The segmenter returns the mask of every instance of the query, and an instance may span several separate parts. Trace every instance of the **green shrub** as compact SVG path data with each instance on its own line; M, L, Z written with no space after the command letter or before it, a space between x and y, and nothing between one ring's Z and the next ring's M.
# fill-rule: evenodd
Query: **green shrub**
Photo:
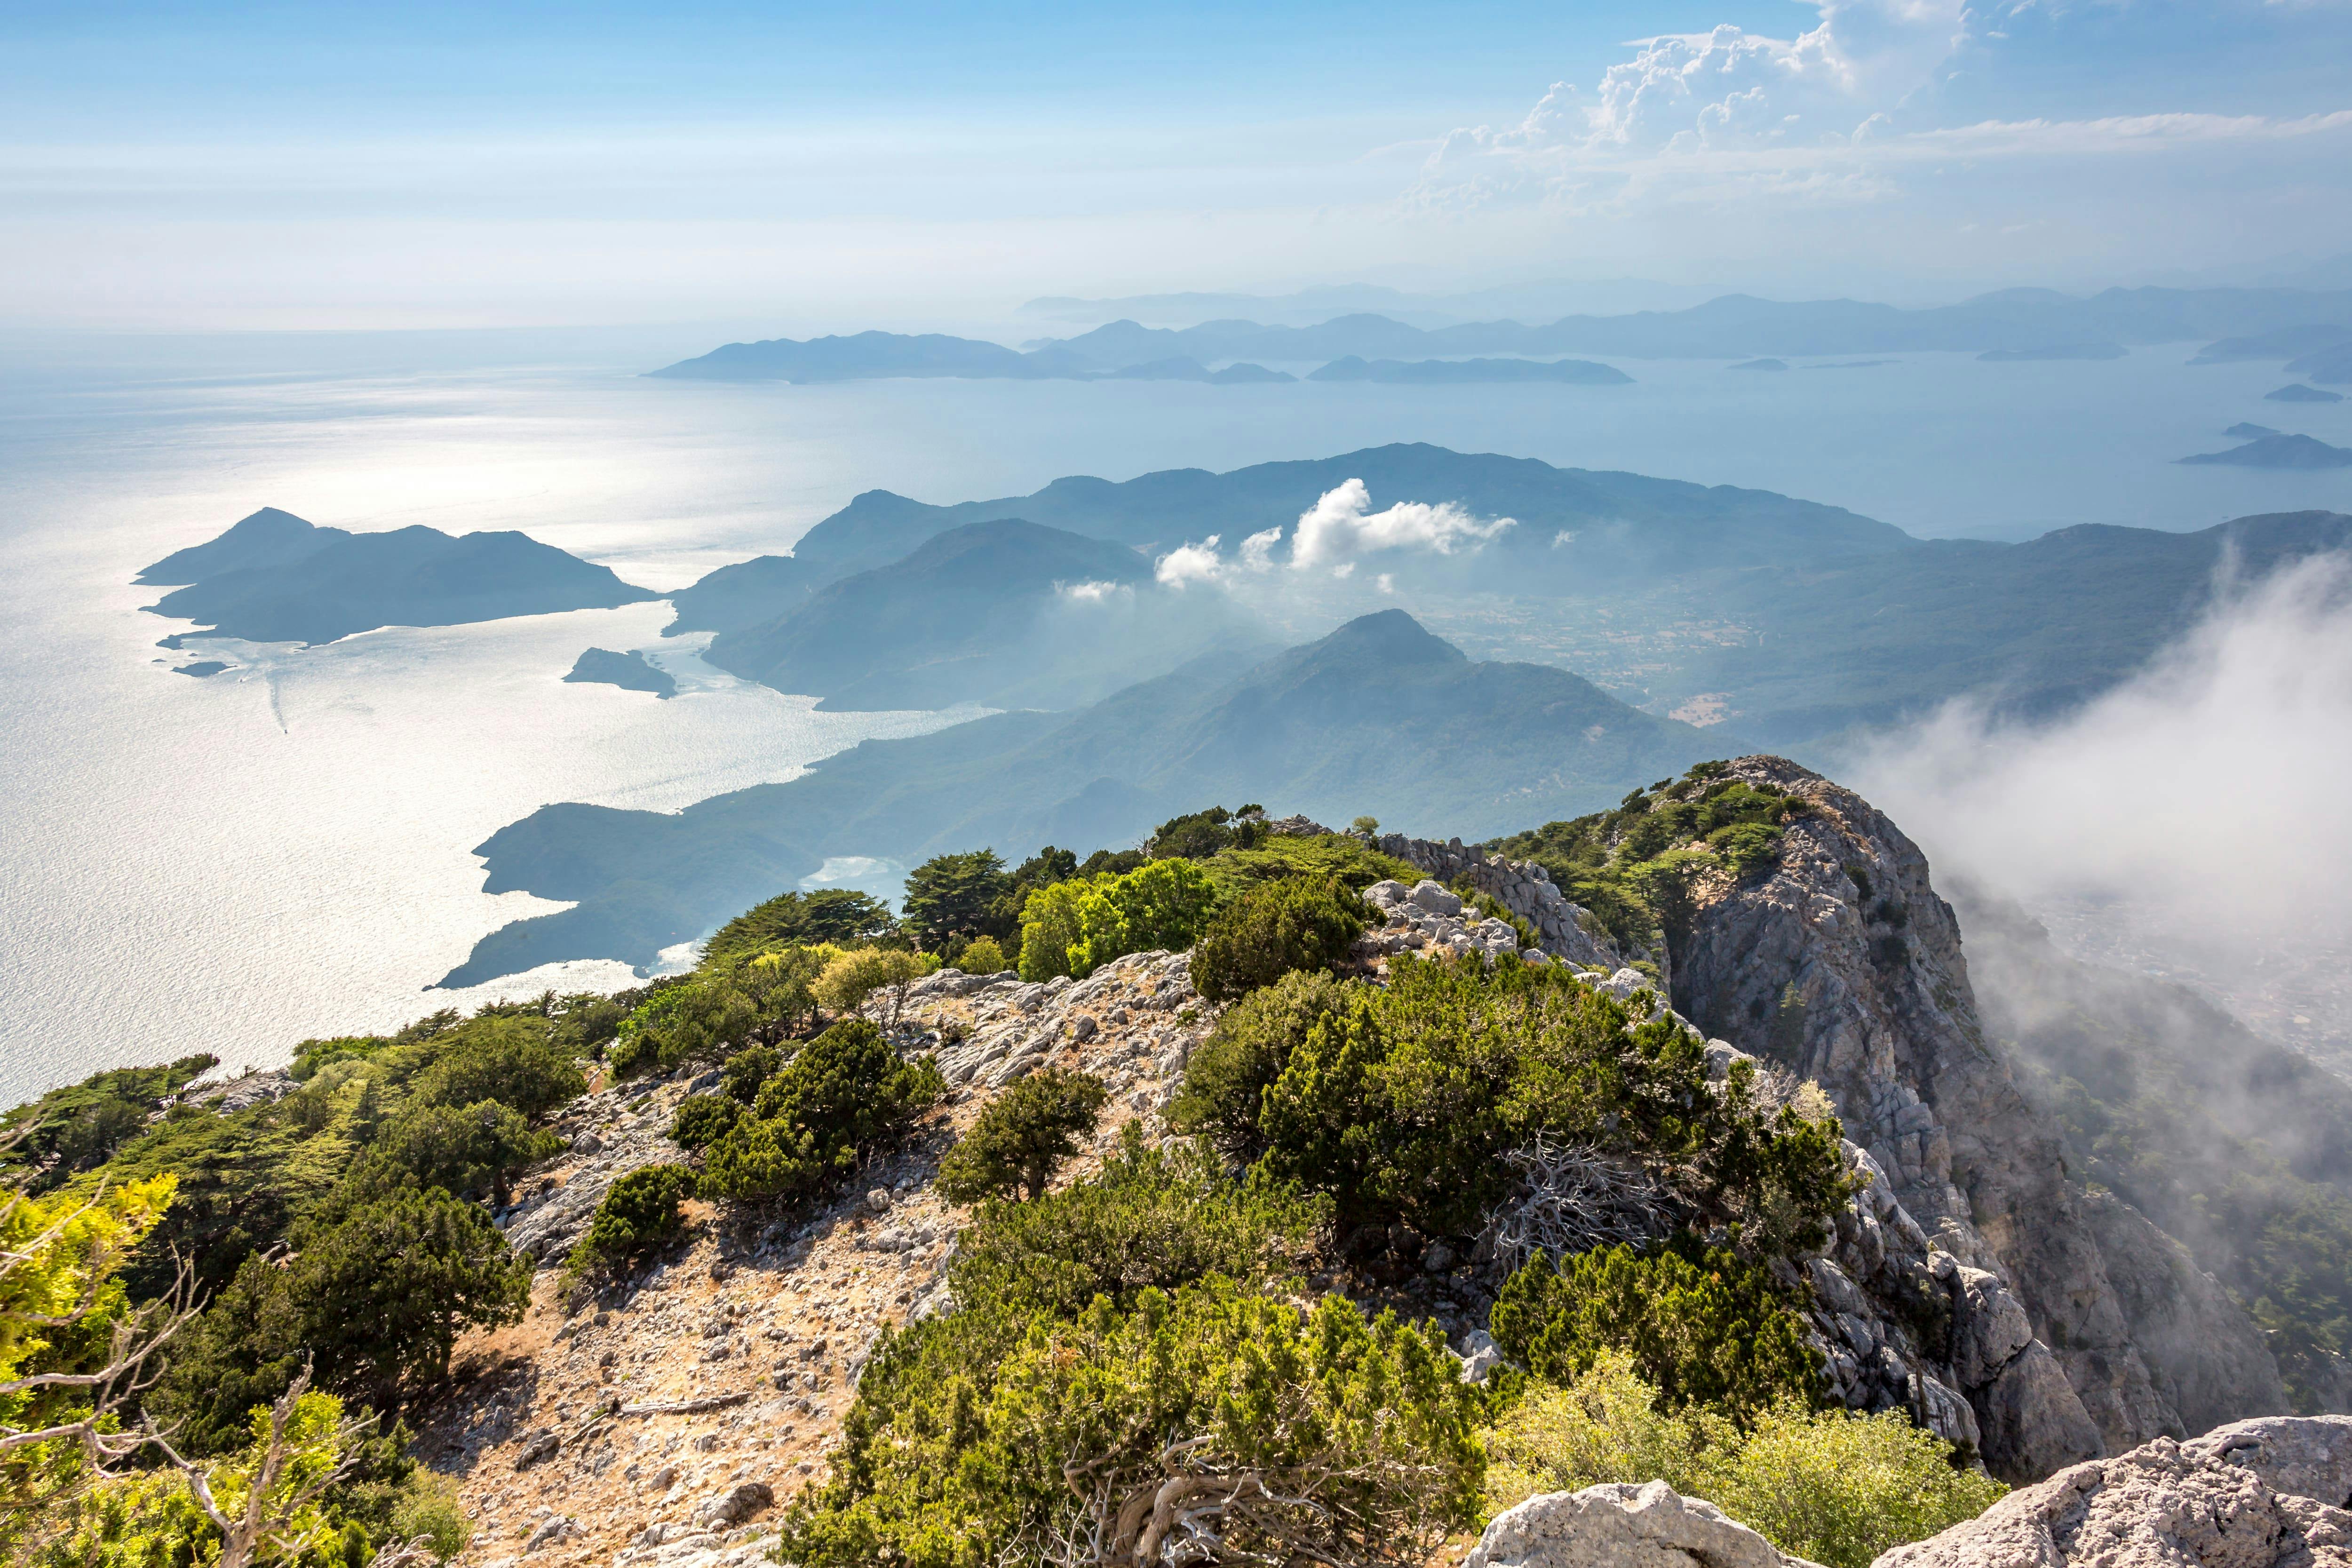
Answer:
M967 974L995 974L1012 967L995 937L983 935L968 944L958 957L957 964Z
M461 1552L472 1535L472 1524L467 1517L456 1482L419 1465L391 1515L391 1540L404 1542L423 1537L436 1560L446 1562Z
M1753 1105L1745 1070L1721 1089L1707 1081L1703 1042L1669 1016L1641 1023L1623 1005L1553 967L1401 956L1384 986L1286 979L1235 1006L1194 1054L1174 1110L1179 1125L1204 1132L1230 1152L1257 1160L1269 1176L1332 1194L1342 1223L1408 1221L1429 1235L1467 1235L1480 1226L1510 1179L1503 1156L1544 1133L1675 1170L1677 1184L1709 1217L1730 1225L1769 1218L1752 1244L1757 1248L1822 1235L1825 1217L1847 1194L1834 1123L1810 1123L1785 1112L1769 1117Z
M936 956L893 949L864 948L839 952L828 963L811 988L820 1003L838 1014L853 1014L877 993L887 994L889 1020L895 1024L908 984L940 967Z
M466 1106L494 1099L533 1121L586 1092L586 1078L576 1061L565 1051L549 1042L544 1023L524 1018L486 1017L459 1026L440 1042L443 1047L409 1085L411 1104Z
M1097 1176L1028 1202L986 1201L959 1239L950 1278L955 1300L967 1304L993 1303L1074 1317L1100 1295L1125 1310L1147 1289L1171 1290L1214 1275L1254 1288L1285 1285L1304 1264L1329 1215L1329 1203L1256 1179L1233 1180L1213 1152L1195 1143L1164 1151L1143 1144L1137 1123L1129 1122L1121 1145Z
M751 1203L805 1196L855 1166L860 1152L880 1138L901 1129L945 1090L935 1062L929 1057L901 1060L873 1023L861 1018L838 1022L804 1046L759 1089L751 1115L740 1118L704 1150L705 1187L715 1194Z
M1770 1406L1746 1433L1710 1412L1661 1410L1659 1394L1622 1353L1610 1352L1566 1387L1538 1384L1486 1435L1487 1512L1496 1514L1536 1493L1661 1479L1685 1495L1704 1497L1766 1537L1781 1552L1834 1568L1865 1568L1879 1554L1977 1516L2007 1489L1976 1470L1957 1467L1951 1447L1894 1411L1868 1416L1843 1410L1811 1411L1791 1402Z
M583 1245L586 1251L606 1261L617 1263L636 1255L677 1233L683 1226L682 1199L696 1190L696 1178L686 1167L675 1164L657 1164L639 1168L615 1180L599 1205Z
M1954 1466L1950 1447L1894 1410L1868 1415L1840 1410L1813 1413L1786 1403L1767 1411L1717 1469L1724 1478L1711 1495L1720 1506L1789 1552L1834 1568L1865 1568L1884 1551L1930 1536L1979 1514L2008 1489L1979 1471Z
M754 1103L760 1088L782 1066L784 1058L782 1052L772 1046L755 1045L740 1051L726 1062L721 1078L721 1093L745 1106Z
M528 1306L532 1265L513 1254L482 1209L436 1190L401 1192L359 1206L334 1226L297 1231L298 1252L286 1274L290 1305L301 1322L301 1348L316 1355L321 1381L388 1407L402 1391L446 1379L450 1353L460 1330L517 1322Z
M623 1024L608 1058L623 1075L656 1067L667 1070L687 1063L717 1061L741 1044L761 1021L760 1007L728 971L696 974L681 984L658 991Z
M1206 1039L1195 1047L1169 1115L1171 1124L1182 1131L1205 1134L1227 1156L1244 1162L1257 1160L1266 1150L1259 1127L1263 1099L1316 1024L1347 1007L1350 992L1326 973L1299 971L1248 994L1223 1014Z
M843 944L871 942L890 936L898 929L887 906L866 894L848 889L832 889L805 893L785 892L728 921L705 945L705 961L749 957L765 950L789 945Z
M1210 921L1195 947L1190 973L1202 995L1212 1002L1230 1001L1267 985L1292 971L1337 969L1348 962L1350 946L1374 918L1365 902L1332 879L1299 877L1266 883L1252 889Z
M1565 1384L1582 1375L1611 1352L1626 1354L1668 1408L1700 1405L1746 1424L1779 1401L1810 1404L1817 1398L1821 1357L1809 1344L1799 1302L1775 1282L1764 1266L1687 1240L1645 1256L1622 1245L1565 1258L1557 1268L1541 1251L1506 1283L1490 1313L1490 1330L1504 1352L1539 1378Z
M998 1308L959 1310L884 1336L862 1374L829 1480L803 1491L782 1518L778 1557L809 1568L975 1568L991 1563L1061 1561L1057 1542L1100 1540L1110 1561L1171 1561L1184 1535L1177 1515L1218 1538L1217 1561L1391 1563L1424 1562L1448 1531L1474 1522L1478 1500L1477 1393L1459 1379L1440 1339L1384 1316L1369 1323L1346 1299L1327 1297L1311 1313L1213 1281L1171 1294L1149 1289L1126 1311L1100 1300L1072 1322Z
M941 1163L934 1184L951 1202L967 1205L1019 1192L1033 1200L1042 1194L1055 1165L1078 1151L1082 1139L1091 1134L1108 1094L1100 1078L1049 1066L1024 1077L992 1100Z
M1707 1450L1738 1441L1738 1428L1715 1412L1665 1408L1657 1386L1644 1380L1625 1351L1612 1349L1600 1352L1585 1371L1564 1383L1528 1380L1520 1397L1484 1436L1490 1460L1486 1480L1487 1512L1496 1515L1535 1495L1612 1482L1643 1483L1657 1479L1686 1495L1717 1500L1705 1463Z
M722 1095L699 1094L688 1096L679 1102L669 1132L671 1140L689 1151L700 1151L728 1131L745 1112L745 1106L737 1100Z
M1127 872L1087 879L1074 879L1033 891L1024 912L1020 973L1024 980L1040 981L1062 974L1082 979L1102 964L1129 952L1189 948L1205 924L1215 900L1215 885L1199 865L1185 859L1154 860Z
M1615 810L1560 822L1491 842L1486 848L1543 865L1566 894L1586 908L1602 932L1627 948L1647 947L1661 926L1676 939L1689 882L1700 872L1719 867L1743 878L1774 864L1784 825L1811 809L1805 801L1771 786L1727 778L1725 763L1698 763L1681 779L1631 792ZM1686 849L1694 840L1708 846L1703 852Z
M323 1212L338 1213L352 1205L404 1185L421 1189L439 1187L458 1194L487 1194L496 1208L509 1205L510 1179L532 1163L552 1156L565 1146L560 1135L532 1129L520 1112L498 1101L486 1100L468 1106L419 1104L384 1124L341 1185L321 1205Z

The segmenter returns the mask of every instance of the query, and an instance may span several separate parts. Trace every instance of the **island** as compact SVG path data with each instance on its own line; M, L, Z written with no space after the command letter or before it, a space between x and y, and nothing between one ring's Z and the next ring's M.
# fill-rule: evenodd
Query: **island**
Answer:
M157 615L197 622L210 631L173 634L160 645L178 649L189 637L212 636L315 645L391 626L436 626L589 608L610 608L662 596L622 581L611 571L509 530L453 536L422 525L371 534L320 527L276 508L263 508L207 542L176 552L142 570L135 581L146 584L183 584L146 609Z
M580 656L571 671L562 678L564 682L605 684L625 689L650 692L661 700L676 696L677 688L673 675L651 664L639 650L622 652L592 647Z
M2224 452L2191 456L2175 460L2183 465L2222 465L2274 469L2319 469L2352 467L2352 449L2341 448L2304 435L2269 435Z
M2243 441L2263 437L2280 436L2284 433L2273 428L2251 422L2241 422L2227 428L2221 433L2226 437Z
M2265 401L2308 403L2336 403L2343 401L2342 395L2299 384L2293 384L2274 390L2265 395Z
M1749 360L1727 366L1727 370L1753 372L1785 372L1790 367L1781 359L1767 357Z

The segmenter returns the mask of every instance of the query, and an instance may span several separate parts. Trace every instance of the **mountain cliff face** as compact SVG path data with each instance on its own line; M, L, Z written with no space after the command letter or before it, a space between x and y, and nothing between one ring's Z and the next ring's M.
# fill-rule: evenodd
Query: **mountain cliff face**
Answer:
M1755 757L1732 764L1732 775L1801 795L1814 809L1788 826L1776 867L1745 882L1703 886L1689 935L1675 942L1672 973L1676 1007L1706 1032L1819 1085L1834 1099L1849 1137L1866 1149L1901 1205L1943 1252L2015 1293L2028 1321L1951 1358L1979 1426L1986 1460L1998 1474L2022 1479L2165 1435L2181 1436L2223 1420L2289 1407L2274 1363L2246 1313L2168 1236L2113 1197L2091 1197L2067 1166L2059 1125L2027 1101L2010 1063L1984 1035L1952 910L1931 887L1926 858L1891 821L1853 793L1781 759Z

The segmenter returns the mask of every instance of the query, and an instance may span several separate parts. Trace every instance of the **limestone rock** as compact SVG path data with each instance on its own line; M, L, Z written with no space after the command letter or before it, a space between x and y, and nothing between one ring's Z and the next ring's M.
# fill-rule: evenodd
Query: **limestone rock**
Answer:
M1774 867L1760 875L1702 882L1691 931L1666 964L1674 1006L1706 1032L1826 1091L1895 1205L1841 1222L1840 1255L1857 1281L1895 1307L1895 1352L1916 1374L1918 1362L1945 1360L1924 1318L1907 1225L1973 1272L1955 1281L1948 1268L1937 1279L1953 1314L1952 1381L1976 1408L1988 1468L2011 1481L2034 1480L2060 1464L2193 1429L2189 1422L2282 1408L2277 1375L2250 1321L2212 1282L2176 1268L2161 1233L2098 1209L2067 1173L2059 1127L2026 1101L2009 1063L1981 1028L1952 910L1932 888L1925 856L1890 820L1855 795L1780 758L1748 757L1730 764L1729 776L1789 790L1812 808L1786 825ZM2021 1351L2016 1319L1980 1275L2018 1303L2032 1335ZM1888 1384L1853 1357L1861 1383Z
M2039 1484L2011 1493L1979 1517L1880 1556L1874 1568L2339 1568L2352 1558L2352 1416L2281 1417L2237 1422L2184 1444L2162 1437L2120 1457L2075 1465Z
M756 1511L772 1504L774 1500L772 1489L764 1481L744 1480L737 1482L698 1506L693 1514L696 1522L706 1526L723 1527L738 1524Z
M1661 1480L1643 1484L1612 1483L1533 1497L1496 1518L1466 1560L1465 1568L1788 1568L1805 1560L1786 1557L1758 1533L1728 1519L1710 1503L1683 1498Z

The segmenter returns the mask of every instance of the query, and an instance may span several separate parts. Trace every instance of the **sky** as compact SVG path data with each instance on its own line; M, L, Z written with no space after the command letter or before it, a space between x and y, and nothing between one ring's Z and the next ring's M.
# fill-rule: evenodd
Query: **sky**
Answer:
M1671 0L1651 5L772 5L0 4L0 245L10 258L0 326L172 329L478 326L745 320L781 332L998 323L1030 296L1286 289L1363 280L1431 291L1630 277L1799 298L1842 294L1924 303L2001 286L2352 278L2352 0Z

